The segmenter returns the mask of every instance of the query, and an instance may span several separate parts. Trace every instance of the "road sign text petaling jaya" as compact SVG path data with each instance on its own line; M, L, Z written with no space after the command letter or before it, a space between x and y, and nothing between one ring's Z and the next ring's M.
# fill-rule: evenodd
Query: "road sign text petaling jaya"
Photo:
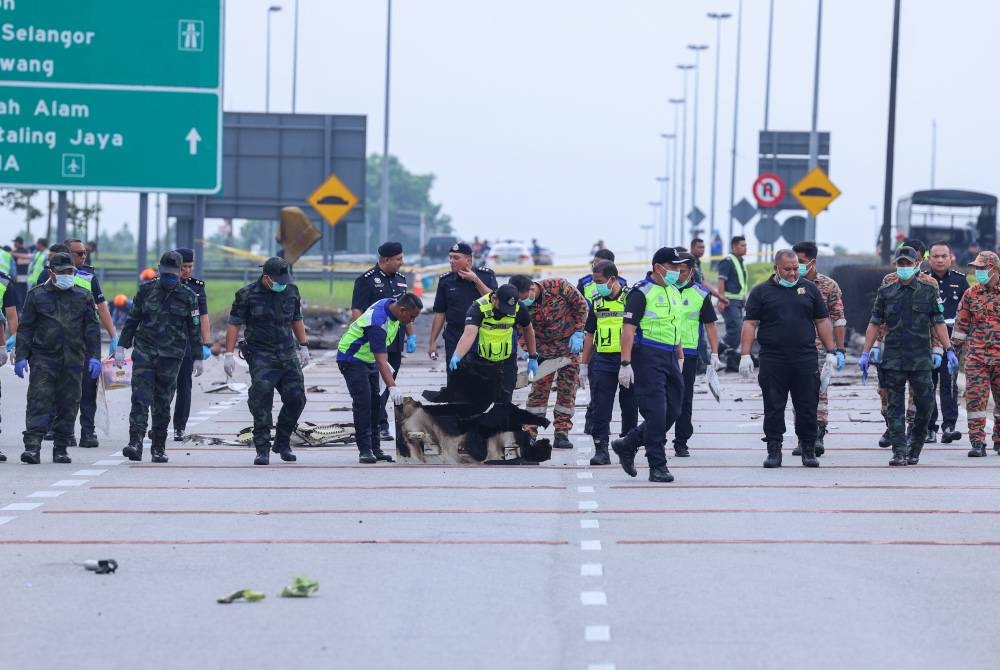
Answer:
M18 187L160 191L186 193L217 193L221 188L221 96L222 0L148 0L124 3L119 0L0 0L0 184Z

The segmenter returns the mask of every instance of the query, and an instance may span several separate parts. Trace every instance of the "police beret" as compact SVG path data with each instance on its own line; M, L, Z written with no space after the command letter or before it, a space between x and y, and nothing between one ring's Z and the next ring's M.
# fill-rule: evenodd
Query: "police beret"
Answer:
M457 242L450 247L450 252L454 253L458 253L470 256L472 255L472 249L470 245L466 243L462 242Z
M183 263L194 263L194 253L193 249L187 248L178 248L173 250L180 255Z
M397 242L386 242L378 247L378 255L385 258L392 257L403 253L403 248L401 244Z

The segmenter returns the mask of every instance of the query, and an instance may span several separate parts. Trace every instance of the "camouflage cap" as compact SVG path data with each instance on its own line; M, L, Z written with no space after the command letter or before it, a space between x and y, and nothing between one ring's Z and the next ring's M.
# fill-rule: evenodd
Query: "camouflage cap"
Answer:
M971 267L985 268L991 267L994 268L1000 268L1000 258L996 253L989 251L981 251L973 262L968 263Z

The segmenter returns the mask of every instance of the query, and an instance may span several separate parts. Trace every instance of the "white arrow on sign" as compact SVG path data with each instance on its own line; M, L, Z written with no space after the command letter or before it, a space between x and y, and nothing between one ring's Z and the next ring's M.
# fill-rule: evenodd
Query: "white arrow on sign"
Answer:
M196 155L198 151L198 144L202 139L196 128L192 127L184 139L189 143L189 151L190 155Z

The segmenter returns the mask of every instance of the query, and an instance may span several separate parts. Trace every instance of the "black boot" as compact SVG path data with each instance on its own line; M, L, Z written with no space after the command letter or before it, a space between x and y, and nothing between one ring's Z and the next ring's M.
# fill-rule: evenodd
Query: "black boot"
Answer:
M798 439L796 447L793 449L792 456L801 456L803 452L802 445L802 441Z
M893 444L892 450L893 456L889 463L890 466L907 466L907 447L898 447Z
M628 436L612 441L611 446L612 450L618 455L620 464L622 468L630 477L637 477L637 471L634 464L636 454L638 450L631 438L631 432Z
M151 449L151 461L154 463L167 463L168 459L165 452L166 433L152 438Z
M1000 454L1000 442L994 442L994 452L995 450L999 456Z
M984 442L972 442L972 449L968 453L968 457L984 457L987 455L986 450L986 446Z
M937 443L937 435L936 431L932 430L928 430L924 439L924 443Z
M389 432L388 428L384 428L379 431L379 441L394 441L395 437Z
M955 426L943 426L941 434L941 442L947 444L961 439L962 433L955 430Z
M595 443L595 455L590 460L590 465L594 466L609 465L610 463L610 458L607 444Z
M95 448L99 447L99 442L94 432L81 432L81 435L79 443L79 448Z
M815 457L821 457L825 452L825 448L824 439L827 432L827 422L817 422L817 436L814 447Z
M887 429L880 438L877 445L881 448L887 448L891 446L891 439L889 430Z
M649 480L650 482L661 483L669 483L674 481L674 476L669 471L666 464L654 466L650 467Z
M142 436L140 432L130 431L129 441L126 447L122 449L122 454L130 460L135 461L141 461L143 450Z
M819 467L819 462L816 456L814 446L804 442L802 449L801 460L803 467Z
M279 454L282 461L289 462L296 462L297 458L295 454L292 451L289 445L280 445L275 444L271 450L274 453Z
M763 464L763 468L776 468L781 467L782 461L782 442L767 442L767 451L768 455Z
M686 444L680 443L675 443L674 445L675 457L690 457L690 453L688 448Z
M372 450L372 449L365 447L360 447L359 450L359 463L366 464L373 464L377 462L377 459Z
M390 455L385 453L378 445L372 449L372 453L377 461L391 462L395 462L394 458Z
M24 450L20 458L21 462L27 464L34 464L36 465L40 463L40 455L41 441L36 438L33 440L25 439Z
M184 441L184 429L180 428L175 428L173 440L176 442L180 442Z
M253 462L254 465L269 465L269 459L270 445L266 443L261 444L255 444L256 456Z
M7 458L5 454L4 455L2 451L0 451L0 462L6 462L7 460Z
M568 439L567 433L562 432L556 432L554 435L554 439L552 444L552 448L557 449L573 449L573 444Z
M52 453L52 459L53 463L64 464L70 464L72 461L67 452L67 447L64 445L54 445Z
M921 444L916 444L910 443L907 454L907 465L914 465L918 464L920 455L923 445Z

